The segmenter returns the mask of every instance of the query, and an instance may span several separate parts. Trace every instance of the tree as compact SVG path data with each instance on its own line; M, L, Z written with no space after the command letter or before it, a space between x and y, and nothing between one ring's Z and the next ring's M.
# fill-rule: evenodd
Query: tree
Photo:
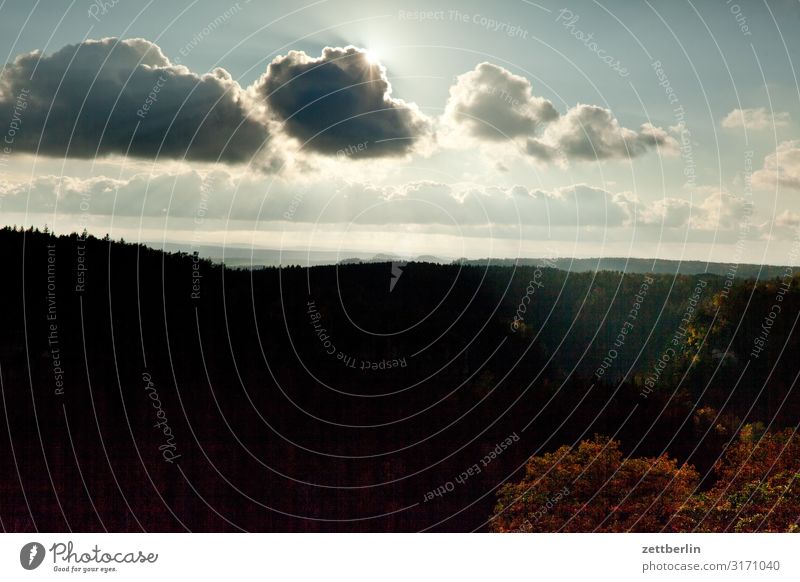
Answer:
M744 426L737 439L727 448L723 457L715 466L717 480L711 490L696 495L679 514L694 525L692 529L704 532L722 532L726 531L747 532L789 532L798 530L797 522L800 517L800 439L791 428L777 433L763 432L763 426L759 424Z
M664 455L656 458L624 458L618 441L597 436L591 440L581 442L577 448L564 446L552 453L531 457L526 466L524 478L520 482L505 485L498 491L498 501L490 528L496 532L526 531L547 532L559 531L574 532L598 531L603 532L653 532L669 526L679 529L684 526L683 520L671 520L675 513L690 497L698 483L698 474L691 465L678 466L677 462Z

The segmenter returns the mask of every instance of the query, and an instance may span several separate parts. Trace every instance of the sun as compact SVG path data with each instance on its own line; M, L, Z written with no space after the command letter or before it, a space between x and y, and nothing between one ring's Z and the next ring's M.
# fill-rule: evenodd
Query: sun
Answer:
M366 59L369 64L375 65L380 64L380 56L376 50L372 49L366 49L364 53Z

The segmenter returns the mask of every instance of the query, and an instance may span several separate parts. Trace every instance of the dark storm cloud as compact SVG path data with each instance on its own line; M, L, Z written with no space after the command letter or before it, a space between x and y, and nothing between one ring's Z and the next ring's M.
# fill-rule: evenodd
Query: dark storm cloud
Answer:
M284 125L285 132L304 143L304 148L325 154L345 153L349 156L367 158L402 155L410 151L418 139L429 132L430 125L414 106L391 97L391 88L383 67L369 59L367 53L352 46L344 48L325 48L320 58L311 58L303 52L291 51L288 55L276 58L256 85L257 91L266 98L269 109Z
M249 115L251 108L245 91L222 68L205 75L194 74L185 67L172 64L156 45L146 40L105 38L66 46L49 56L37 51L21 55L7 65L0 81L0 119L12 119L21 97L26 101L14 142L14 150L63 157L91 158L97 155L122 154L150 158L156 156L207 161L248 162L269 139L267 126Z

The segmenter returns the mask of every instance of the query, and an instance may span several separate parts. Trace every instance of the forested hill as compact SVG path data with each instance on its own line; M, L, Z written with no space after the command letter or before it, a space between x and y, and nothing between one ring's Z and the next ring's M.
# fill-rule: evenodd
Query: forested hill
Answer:
M774 427L795 426L800 410L795 382L800 366L796 326L800 305L799 280L792 275L756 284L716 275L623 274L611 271L572 273L554 268L382 263L300 268L229 269L195 257L106 240L0 230L3 269L0 368L3 414L11 439L0 446L4 527L16 530L142 530L374 531L486 529L498 485L516 477L527 458L597 434L614 435L626 454L671 456L694 464L710 488L710 468L741 423L759 421ZM21 485L38 500L31 516ZM441 496L430 493L450 481L460 483ZM482 469L459 482L455 479L476 464Z
M615 257L591 258L571 258L559 257L547 261L543 258L460 260L462 264L478 266L489 264L501 266L533 266L547 263L556 268L573 272L613 271L629 273L651 273L673 275L697 275L706 273L743 279L765 280L783 276L787 266L766 265L739 263L723 263L693 260L650 259ZM800 271L797 267L793 267L794 272Z

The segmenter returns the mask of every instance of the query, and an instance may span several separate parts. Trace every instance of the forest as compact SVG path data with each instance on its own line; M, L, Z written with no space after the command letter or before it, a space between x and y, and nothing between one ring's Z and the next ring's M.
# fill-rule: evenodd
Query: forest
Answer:
M46 230L0 229L3 272L0 347L0 433L0 519L6 531L796 531L800 508L796 478L800 473L797 321L800 316L800 279L793 268L775 268L756 275L729 277L726 266L712 265L695 274L629 273L612 270L573 272L551 264L375 263L253 269L225 267L190 252L169 252L85 234L55 236Z

